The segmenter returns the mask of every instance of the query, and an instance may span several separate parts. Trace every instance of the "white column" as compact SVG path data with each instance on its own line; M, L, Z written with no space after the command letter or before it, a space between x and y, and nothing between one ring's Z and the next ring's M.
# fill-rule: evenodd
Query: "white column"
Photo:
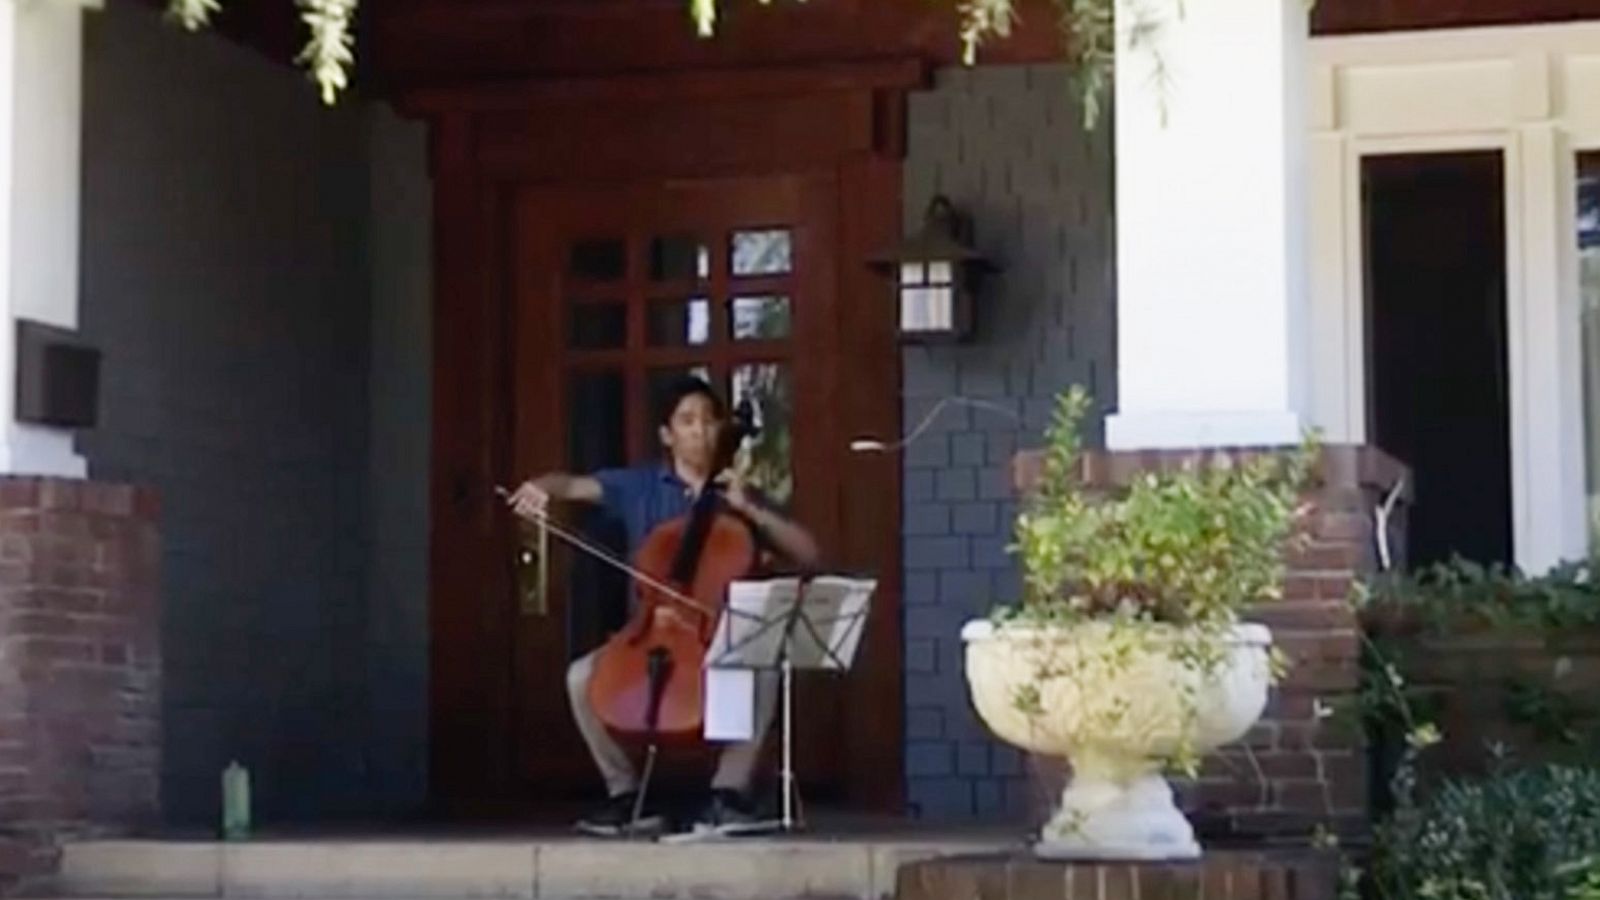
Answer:
M1106 424L1111 449L1289 444L1298 441L1308 402L1306 136L1307 13L1305 0L1187 0L1180 11L1177 0L1118 0L1119 36L1115 105L1117 261L1118 411ZM1142 46L1129 46L1129 32L1151 17L1159 25Z
M75 452L70 432L15 422L16 320L22 317L66 328L77 327L82 108L82 20L84 7L99 3L74 0L0 0L0 292L4 298L0 320L0 473L84 476L85 461Z
M1588 551L1582 384L1581 315L1577 273L1576 156L1567 138L1551 123L1541 122L1522 126L1510 176L1521 186L1521 245L1510 252L1512 278L1521 273L1522 289L1511 293L1510 328L1513 530L1516 563L1529 572L1541 572L1563 561L1584 558ZM1548 69L1542 57L1538 69Z

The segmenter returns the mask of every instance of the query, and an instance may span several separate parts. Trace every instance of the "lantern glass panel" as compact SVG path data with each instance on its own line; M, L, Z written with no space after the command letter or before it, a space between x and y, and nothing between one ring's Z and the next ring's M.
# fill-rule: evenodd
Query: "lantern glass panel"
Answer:
M952 329L954 324L953 305L953 290L948 286L928 288L929 304L933 328L940 331L948 331Z
M947 332L953 329L954 323L953 290L948 287L913 287L902 290L901 321L901 330L908 333Z
M901 330L907 332L917 332L925 330L928 326L926 302L927 288L909 287L901 289Z

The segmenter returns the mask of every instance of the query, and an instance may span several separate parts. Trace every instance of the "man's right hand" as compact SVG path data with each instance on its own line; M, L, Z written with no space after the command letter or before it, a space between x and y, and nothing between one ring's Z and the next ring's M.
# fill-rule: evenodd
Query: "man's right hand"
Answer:
M507 503L518 516L529 519L542 518L546 512L550 501L550 493L534 479L530 479L518 487L507 499Z

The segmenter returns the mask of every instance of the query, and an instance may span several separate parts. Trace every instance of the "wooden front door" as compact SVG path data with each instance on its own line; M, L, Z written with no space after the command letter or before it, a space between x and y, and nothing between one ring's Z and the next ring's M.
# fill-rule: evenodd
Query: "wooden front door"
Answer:
M702 375L733 403L749 400L763 432L752 448L752 478L763 491L822 538L837 534L839 478L831 450L847 440L826 408L838 370L831 360L837 341L831 177L792 175L642 183L623 186L529 187L515 201L515 461L518 472L587 471L660 459L656 424L661 390L684 372ZM523 604L514 632L516 762L523 789L540 796L598 788L597 776L571 721L564 685L566 664L602 643L627 615L627 580L560 544L551 548L552 573L546 602ZM834 787L842 768L835 740L841 694L835 683L808 684L802 757L807 778L819 790ZM620 551L620 534L591 510L569 509L563 518Z
M700 371L735 398L754 393L766 428L756 455L760 480L820 539L826 568L880 579L860 653L848 678L804 681L797 696L799 772L812 800L871 810L897 810L901 802L900 487L897 457L850 453L851 438L899 433L899 361L893 288L867 261L898 239L904 92L920 79L920 66L895 64L625 77L417 94L412 109L431 116L437 283L434 324L430 766L432 799L443 813L556 811L550 800L596 792L599 781L571 723L565 688L567 662L596 645L625 612L625 584L558 546L546 602L524 602L518 571L518 529L492 489L549 469L584 470L648 459L655 453L653 389L680 371Z

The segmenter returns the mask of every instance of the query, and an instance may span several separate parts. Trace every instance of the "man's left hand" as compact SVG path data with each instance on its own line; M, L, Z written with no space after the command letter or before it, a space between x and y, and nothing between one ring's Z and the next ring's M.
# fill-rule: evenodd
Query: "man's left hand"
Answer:
M744 476L736 471L730 470L723 473L717 480L722 487L724 497L730 506L736 511L743 513L749 513L754 507L747 489Z

